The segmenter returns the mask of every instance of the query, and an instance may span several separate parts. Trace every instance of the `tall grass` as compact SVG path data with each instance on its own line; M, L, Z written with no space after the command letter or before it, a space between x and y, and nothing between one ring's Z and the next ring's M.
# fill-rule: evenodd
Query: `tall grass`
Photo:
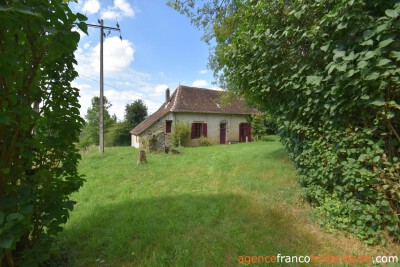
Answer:
M181 155L147 154L148 164L136 165L137 150L127 147L108 148L102 158L96 151L85 152L79 170L86 175L87 181L81 191L73 196L78 203L57 244L58 252L58 264L76 266L238 266L238 257L242 255L315 255L328 253L340 255L353 253L360 247L349 246L349 240L335 237L322 231L310 221L310 211L301 201L294 170L281 145L276 141L191 148L181 148Z

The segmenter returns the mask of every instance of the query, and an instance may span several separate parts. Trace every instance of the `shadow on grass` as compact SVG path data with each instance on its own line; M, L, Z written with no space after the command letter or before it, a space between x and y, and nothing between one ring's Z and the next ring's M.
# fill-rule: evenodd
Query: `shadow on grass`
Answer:
M272 207L264 208L239 195L229 194L210 195L202 194L197 195L186 194L174 196L137 200L128 199L114 204L104 205L100 204L95 208L81 216L79 206L72 216L71 220L59 240L60 258L67 258L68 266L231 266L237 266L239 255L275 255L279 253L285 255L306 255L316 250L320 246L313 236L296 226L297 219L284 210Z

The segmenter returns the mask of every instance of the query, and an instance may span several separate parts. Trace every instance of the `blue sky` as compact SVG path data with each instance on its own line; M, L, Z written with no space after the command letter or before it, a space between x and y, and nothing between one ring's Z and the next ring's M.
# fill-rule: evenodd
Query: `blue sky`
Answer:
M119 32L113 32L104 39L104 91L106 96L111 103L110 114L116 114L119 120L123 119L125 105L141 98L146 104L150 113L154 112L164 101L166 87L171 89L171 94L179 84L209 88L214 88L212 72L207 69L209 46L201 40L202 32L193 26L188 18L180 14L166 5L166 0L79 0L78 4L71 4L71 10L85 14L88 18L88 23L97 24L98 19L103 18L105 26L115 27L118 20L121 30L122 42L119 38ZM99 29L89 28L89 35L81 34L79 48L75 54L78 64L76 68L80 76L73 84L81 90L81 116L85 115L92 97L99 95L99 50L100 36Z

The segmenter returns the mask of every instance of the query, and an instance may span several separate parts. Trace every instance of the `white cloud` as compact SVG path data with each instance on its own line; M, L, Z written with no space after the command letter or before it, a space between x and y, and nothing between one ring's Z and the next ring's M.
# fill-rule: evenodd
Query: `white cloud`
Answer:
M135 15L135 11L129 3L125 0L114 0L113 5L114 6L108 6L107 9L103 10L102 13L101 17L106 20L111 20L120 19L123 17L132 17Z
M91 105L91 100L94 96L98 95L100 93L95 94L94 90L91 85L84 83L79 82L75 80L70 84L74 87L78 88L80 91L80 95L79 102L81 106L80 110L80 114L83 118L86 114L88 109Z
M84 2L82 9L83 12L89 15L97 13L100 9L100 5L99 0L86 0L88 1Z
M199 73L201 74L205 74L209 71L205 70L200 70Z
M208 84L208 82L204 80L195 80L192 84L192 86L197 87L206 87Z
M149 85L141 87L142 88L138 89L144 92L148 95L154 97L156 97L164 95L166 90L168 87L169 86L165 84L161 84L159 85L153 86Z
M103 46L104 51L103 54L103 60L104 74L110 76L114 76L121 72L126 71L134 59L134 52L133 45L129 41L125 40L121 40L117 37L111 37L105 39ZM89 45L85 44L83 48L79 48L75 54L78 64L76 68L79 74L85 76L91 76L98 75L100 68L100 43L93 47Z
M112 105L109 109L109 114L111 115L116 114L117 117L120 121L124 119L125 109L126 104L130 103L140 98L140 95L131 93L127 91L121 91L112 89L110 90L105 90L104 94L107 98L107 99Z
M114 4L115 8L120 10L123 14L125 16L134 16L135 13L133 9L130 5L129 3L124 0L114 0Z

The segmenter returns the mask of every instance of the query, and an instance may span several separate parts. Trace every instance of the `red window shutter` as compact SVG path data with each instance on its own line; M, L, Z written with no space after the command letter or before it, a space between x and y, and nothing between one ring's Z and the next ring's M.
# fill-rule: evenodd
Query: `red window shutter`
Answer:
M242 131L243 125L241 122L239 125L239 142L242 142Z
M248 141L251 142L251 124L249 123L247 123L247 133Z
M195 137L195 125L193 122L191 125L191 139L194 139Z
M207 137L207 123L203 123L202 128L203 132L203 136L206 137Z

